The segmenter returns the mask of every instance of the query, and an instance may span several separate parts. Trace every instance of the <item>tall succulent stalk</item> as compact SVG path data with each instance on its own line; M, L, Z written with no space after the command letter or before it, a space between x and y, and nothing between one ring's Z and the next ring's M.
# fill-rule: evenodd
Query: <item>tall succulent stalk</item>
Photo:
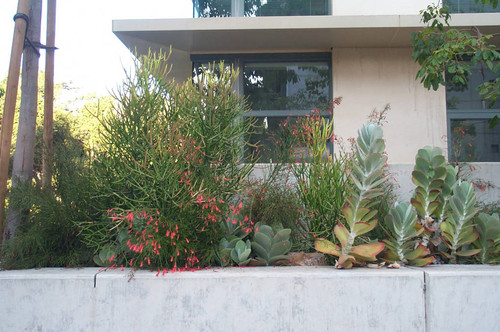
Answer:
M341 248L326 239L317 239L315 244L316 250L339 257L335 268L350 268L355 264L362 264L366 261L375 261L377 256L384 248L386 244L378 242L359 245L355 245L355 241L358 236L365 234L374 229L378 223L375 217L377 210L372 210L376 198L383 194L383 190L380 186L387 179L384 175L384 167L388 159L384 154L385 146L382 129L376 125L371 124L362 126L358 133L355 158L350 176L353 183L349 188L351 197L347 200L348 204L343 209L343 215L346 225L339 222L334 228L335 235L341 244Z
M479 234L479 238L473 242L473 246L478 249L482 249L477 259L483 264L491 264L500 263L500 220L499 215L495 213L490 215L481 212L475 219L476 229Z
M419 236L423 233L424 229L420 228L418 231L415 227L417 222L417 215L414 209L410 203L396 203L390 210L389 214L385 217L385 224L388 231L389 239L383 240L386 244L384 255L384 259L392 263L405 264L416 266L425 266L435 261L433 256L428 257L430 252L424 245L417 245Z
M445 159L440 148L426 147L419 150L416 157L415 169L412 173L412 180L416 187L411 203L416 209L422 225L425 229L422 244L427 247L432 232L439 227L439 223L434 223L438 216L437 210L443 205L440 198L443 188L443 184L447 175L447 169L445 165Z
M467 182L459 182L453 191L453 195L449 201L450 209L446 221L442 222L440 226L442 233L442 239L451 253L441 252L446 258L450 259L450 263L457 264L457 256L464 257L472 256L480 252L482 249L467 249L465 246L477 240L480 234L475 230L472 221L476 213L474 188L472 184Z

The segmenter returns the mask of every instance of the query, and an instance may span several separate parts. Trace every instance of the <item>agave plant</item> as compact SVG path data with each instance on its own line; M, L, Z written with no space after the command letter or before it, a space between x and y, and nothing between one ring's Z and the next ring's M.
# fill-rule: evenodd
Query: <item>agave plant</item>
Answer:
M411 203L416 209L421 221L421 225L424 227L423 244L426 247L432 233L439 227L439 222L434 223L438 216L438 209L442 208L443 204L441 200L441 194L443 189L443 185L448 174L448 171L445 165L445 159L440 148L434 148L427 146L417 152L414 170L412 173L412 180L416 187Z
M475 230L472 221L477 211L475 207L476 197L475 199L474 188L472 184L468 182L460 182L459 180L453 191L453 196L449 199L450 210L447 215L446 221L442 222L440 226L443 242L450 251L449 253L440 251L442 255L450 260L450 263L457 264L457 256L462 257L467 257L475 255L479 253L482 249L467 249L464 247L478 239L479 233Z
M375 217L377 211L371 209L376 200L383 192L380 186L386 179L384 175L384 167L388 159L384 154L385 145L382 130L378 125L370 124L362 127L358 132L358 137L356 143L356 153L350 177L354 185L349 190L351 197L347 200L348 204L343 209L343 215L346 225L339 222L334 228L334 233L340 243L341 247L326 239L320 238L315 241L316 250L339 257L335 268L350 268L355 264L363 264L367 261L376 261L376 257L385 247L384 243L377 242L359 245L355 245L356 238L373 230L377 224Z
M256 255L256 260L266 265L273 265L282 260L289 260L290 258L286 255L290 250L292 245L289 240L291 232L291 229L283 229L275 233L270 226L257 224L254 229L256 229L251 243L251 247Z
M480 213L475 220L476 228L479 234L479 236L477 240L473 242L473 246L481 250L478 256L479 261L483 264L496 264L500 263L500 219L498 214L489 215L484 213Z
M384 259L392 263L422 267L431 264L434 260L434 256L429 256L430 252L426 247L418 243L419 237L423 232L423 227L417 230L415 227L417 223L417 215L414 209L410 203L396 203L390 210L389 214L385 217L385 224L388 231L389 239L383 241L386 245L384 253Z

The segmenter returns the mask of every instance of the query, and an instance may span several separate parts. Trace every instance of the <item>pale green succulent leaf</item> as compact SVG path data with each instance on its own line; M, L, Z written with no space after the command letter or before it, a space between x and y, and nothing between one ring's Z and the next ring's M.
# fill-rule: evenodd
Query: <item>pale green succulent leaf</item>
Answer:
M348 240L349 236L349 232L345 227L343 224L339 223L334 227L334 233L336 237L344 248Z
M415 185L424 188L428 188L430 183L428 178L422 171L418 170L414 170L412 173L412 180Z
M272 244L272 240L268 235L263 233L259 231L254 234L254 242L255 242L259 243L262 247L264 249L268 252L271 248Z
M361 245L353 246L351 251L351 255L361 258L364 260L371 261L375 261L378 254L384 250L385 246L385 244L381 242L375 242L373 243L363 244Z
M315 249L320 252L331 255L337 256L337 257L341 255L341 252L339 248L333 243L327 240L322 238L318 238L315 242Z
M481 249L471 249L469 250L464 250L456 252L457 256L465 257L469 257L477 254L481 252Z
M353 229L355 234L358 236L365 234L369 232L375 228L377 224L377 221L375 220L371 222L356 222L354 225Z

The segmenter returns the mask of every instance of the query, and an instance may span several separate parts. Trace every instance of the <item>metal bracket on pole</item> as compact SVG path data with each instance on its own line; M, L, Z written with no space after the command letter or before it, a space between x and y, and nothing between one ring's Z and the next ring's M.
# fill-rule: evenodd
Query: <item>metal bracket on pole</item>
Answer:
M29 16L23 13L16 13L13 18L14 22L18 19L23 19L26 23L26 30L28 30L29 22Z
M53 50L57 50L59 48L55 47L49 46L44 45L39 42L33 42L27 38L25 38L24 47L31 47L40 57L39 49Z

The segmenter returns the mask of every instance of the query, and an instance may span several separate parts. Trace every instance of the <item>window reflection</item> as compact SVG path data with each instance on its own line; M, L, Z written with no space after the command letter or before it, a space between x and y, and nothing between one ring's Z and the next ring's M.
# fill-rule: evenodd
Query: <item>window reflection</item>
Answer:
M328 6L328 0L245 0L245 16L297 16L320 15L329 15Z
M238 5L237 8L232 8L232 0L193 0L194 12L194 17L216 17L239 16L292 16L325 15L329 14L329 0L237 0Z
M500 126L497 125L494 129L489 129L489 119L453 119L450 121L451 131L451 144L452 148L450 152L450 161L473 162L500 162L500 153L499 149L500 143Z
M253 110L311 110L315 108L321 108L326 105L329 99L329 93L330 81L329 68L327 64L309 63L281 63L249 63L245 65L244 72L244 93L247 96Z
M496 6L498 7L494 9L491 3L487 4L476 3L476 0L443 0L443 5L447 5L451 13L470 13L493 12L500 12L500 6Z
M489 130L489 120L495 115L500 116L500 99L490 109L488 100L482 100L479 92L476 87L481 83L495 80L500 74L491 72L484 64L479 64L472 67L470 72L467 76L469 84L465 85L458 83L452 83L450 77L447 77L447 87L446 92L447 114L449 121L448 143L449 149L449 160L455 162L496 162L500 161L500 155L499 151L500 141L500 124Z

